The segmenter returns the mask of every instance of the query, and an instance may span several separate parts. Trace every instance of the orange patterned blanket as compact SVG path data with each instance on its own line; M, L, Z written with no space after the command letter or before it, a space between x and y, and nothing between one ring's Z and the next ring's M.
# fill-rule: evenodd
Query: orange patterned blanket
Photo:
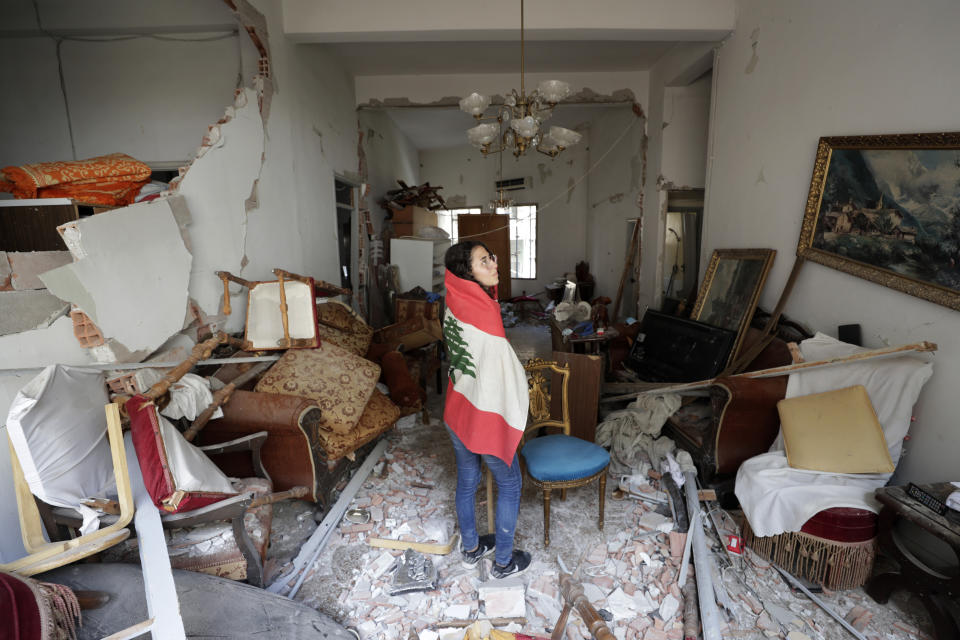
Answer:
M116 153L78 161L60 161L5 167L1 170L3 175L0 181L0 191L10 191L17 199L66 197L85 204L94 204L110 206L121 206L131 204L142 186L149 182L151 171L147 165L125 154Z

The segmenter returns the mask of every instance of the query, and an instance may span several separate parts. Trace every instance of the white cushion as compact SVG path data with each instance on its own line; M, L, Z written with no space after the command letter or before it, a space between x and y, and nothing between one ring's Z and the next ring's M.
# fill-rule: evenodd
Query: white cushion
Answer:
M78 508L81 499L115 493L112 459L106 433L105 405L109 402L103 374L98 371L52 364L18 392L12 403L7 418L8 433L30 489L37 497L51 505Z

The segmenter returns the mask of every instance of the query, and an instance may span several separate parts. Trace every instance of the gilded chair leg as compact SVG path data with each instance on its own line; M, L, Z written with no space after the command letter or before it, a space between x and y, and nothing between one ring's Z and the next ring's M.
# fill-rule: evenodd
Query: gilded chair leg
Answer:
M561 491L561 495L560 493L561 500L565 501L566 497L566 488L562 488Z
M544 508L544 546L549 547L550 542L549 535L550 513L550 508L551 490L548 488L544 488L544 502L543 500Z
M605 491L606 485L606 472L599 477L599 521L598 528L603 531L604 521Z

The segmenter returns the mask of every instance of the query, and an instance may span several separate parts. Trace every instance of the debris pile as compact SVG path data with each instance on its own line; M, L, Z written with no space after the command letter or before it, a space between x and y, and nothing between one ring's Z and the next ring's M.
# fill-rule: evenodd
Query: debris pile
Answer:
M415 206L431 210L444 209L448 206L438 192L443 186L431 186L429 182L419 185L408 186L403 180L396 180L401 188L387 191L385 197L378 201L378 204L389 212L403 209L409 206Z

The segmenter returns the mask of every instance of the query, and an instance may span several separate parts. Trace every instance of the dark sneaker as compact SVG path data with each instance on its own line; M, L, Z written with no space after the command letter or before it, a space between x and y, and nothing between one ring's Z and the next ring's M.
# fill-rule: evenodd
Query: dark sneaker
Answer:
M472 551L465 551L461 550L462 558L462 562L465 567L473 567L484 557L492 553L495 548L495 534L487 534L479 537L478 547Z
M500 579L521 573L528 568L531 562L531 555L527 552L518 550L514 550L510 563L505 568L494 562L491 573L494 578Z

